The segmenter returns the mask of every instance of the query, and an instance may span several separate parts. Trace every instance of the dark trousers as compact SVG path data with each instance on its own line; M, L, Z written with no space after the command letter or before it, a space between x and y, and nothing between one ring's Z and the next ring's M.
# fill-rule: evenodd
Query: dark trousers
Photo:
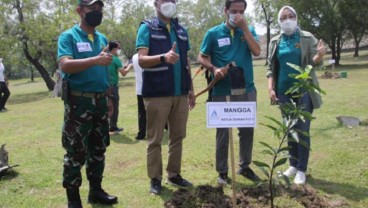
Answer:
M304 172L307 170L309 158L311 140L310 139L310 134L309 136L311 121L306 119L305 121L298 119L295 129L299 131L298 133L298 137L302 142L289 141L288 146L290 147L289 152L291 157L289 160L290 166L296 167L300 171ZM278 95L279 103L281 105L285 103L290 103L292 99L298 106L304 106L302 110L311 113L313 113L314 108L310 97L308 93L305 93L303 97L299 98L292 98L291 95ZM291 137L291 135L288 136Z
M228 128L216 128L216 169L218 173L227 173L229 168L228 165L229 138L229 133ZM252 161L253 140L254 136L254 128L238 128L239 146L239 168L242 170L248 168ZM243 95L234 95L230 96L232 102L246 102L257 101L257 94L256 89L255 91L249 92ZM213 102L226 102L226 96L213 96Z
M144 104L143 97L141 95L137 95L138 113L138 134L137 136L144 138L146 135L146 112Z
M110 122L110 129L114 129L117 128L117 125L119 113L119 101L120 99L119 94L119 90L118 86L113 86L112 89L112 94L113 110L113 114L111 115Z
M6 82L0 82L0 110L6 107L5 106L5 105L10 95L10 92L6 84Z

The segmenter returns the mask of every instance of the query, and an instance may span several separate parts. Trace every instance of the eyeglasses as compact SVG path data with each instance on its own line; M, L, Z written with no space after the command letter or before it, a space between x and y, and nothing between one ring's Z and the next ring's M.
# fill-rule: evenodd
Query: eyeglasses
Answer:
M287 19L296 19L296 16L291 14L289 15L285 15L280 17L281 22L282 21L285 21Z

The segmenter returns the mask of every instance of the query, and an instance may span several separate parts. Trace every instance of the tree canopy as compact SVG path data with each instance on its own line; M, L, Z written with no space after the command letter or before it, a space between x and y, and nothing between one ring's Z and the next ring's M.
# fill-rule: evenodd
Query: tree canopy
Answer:
M51 1L41 0L37 1L27 0L1 0L0 5L0 35L1 39L0 50L0 56L4 58L4 63L7 69L7 76L11 78L32 77L36 75L42 77L48 89L52 90L55 83L52 78L53 75L58 68L57 51L57 41L60 33L78 23L80 19L76 12L77 0L63 0ZM332 51L332 57L339 64L341 49L346 39L354 39L356 46L356 55L358 55L359 43L367 32L367 17L368 1L352 0L310 0L306 1L294 0L256 0L255 5L255 14L251 18L248 10L246 13L248 22L252 23L256 22L267 27L267 39L271 39L272 31L277 32L278 28L276 17L278 10L284 5L289 5L297 9L301 28L309 31L326 42ZM104 17L102 24L98 29L107 36L109 40L119 40L122 44L122 51L126 58L130 59L135 52L136 33L141 21L155 16L154 1L138 0L105 0ZM191 47L189 56L192 61L196 60L204 34L210 28L225 20L224 9L224 0L182 0L178 3L178 10L177 15L181 24L188 29Z

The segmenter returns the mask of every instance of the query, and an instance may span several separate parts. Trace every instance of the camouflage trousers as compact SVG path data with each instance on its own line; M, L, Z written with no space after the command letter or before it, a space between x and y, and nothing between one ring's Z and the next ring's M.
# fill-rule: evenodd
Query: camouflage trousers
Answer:
M90 180L94 178L102 178L105 164L105 151L110 142L109 131L108 117L107 98L102 98L98 99L74 96L70 96L70 100L64 101L64 123L62 131L62 143L63 147L66 151L64 158L63 183L63 188L71 189L80 187L82 183L81 169L85 163L86 165L86 174L88 179Z

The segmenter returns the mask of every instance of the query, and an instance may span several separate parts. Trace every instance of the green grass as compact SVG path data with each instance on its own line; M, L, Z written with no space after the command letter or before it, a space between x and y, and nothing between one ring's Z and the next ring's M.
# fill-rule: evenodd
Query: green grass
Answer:
M328 194L331 199L343 199L349 204L345 207L368 207L368 129L367 125L368 81L368 51L360 51L361 57L353 58L351 53L343 54L341 66L336 68L336 72L347 71L349 77L345 79L328 80L320 79L321 88L327 92L322 108L314 112L316 120L312 122L312 149L308 172L308 182L322 194ZM15 80L10 82L11 95L7 107L10 111L0 114L0 144L5 143L9 152L10 164L20 164L13 173L0 180L0 207L66 207L66 196L61 184L62 163L64 151L61 146L61 130L63 114L63 105L60 99L51 97L43 81L37 78L32 84L27 80ZM149 181L146 172L146 141L136 141L137 119L134 73L129 73L127 77L120 80L120 108L119 125L125 129L123 133L111 136L111 144L106 154L106 165L103 186L107 191L119 197L119 203L114 207L163 207L164 202L170 199L176 188L166 185L161 196L152 196L148 193ZM195 109L190 112L187 134L184 144L182 175L197 185L209 184L215 186L217 175L215 168L215 129L206 129L205 112L205 103L206 95L202 95L197 101ZM269 105L265 73L264 60L255 61L255 81L258 91L258 123L267 123L266 115L280 118L279 110ZM263 147L258 143L262 141L276 146L272 132L260 124L256 126L253 159L263 161L270 161L262 152ZM353 128L347 128L339 125L335 117L340 115L356 116L361 119L365 125ZM88 192L88 183L83 170L83 185L80 189L84 207L93 207L86 202ZM197 76L194 81L196 92L205 87L205 80L203 76ZM237 188L252 186L251 182L243 178L237 177ZM282 207L295 203L286 198L278 198L275 202ZM167 161L167 135L165 135L162 152L165 166ZM238 142L236 129L234 131L236 159L238 161ZM226 187L225 192L231 196L231 189ZM257 173L262 176L260 171L253 165L252 166ZM317 71L320 76L325 71Z

